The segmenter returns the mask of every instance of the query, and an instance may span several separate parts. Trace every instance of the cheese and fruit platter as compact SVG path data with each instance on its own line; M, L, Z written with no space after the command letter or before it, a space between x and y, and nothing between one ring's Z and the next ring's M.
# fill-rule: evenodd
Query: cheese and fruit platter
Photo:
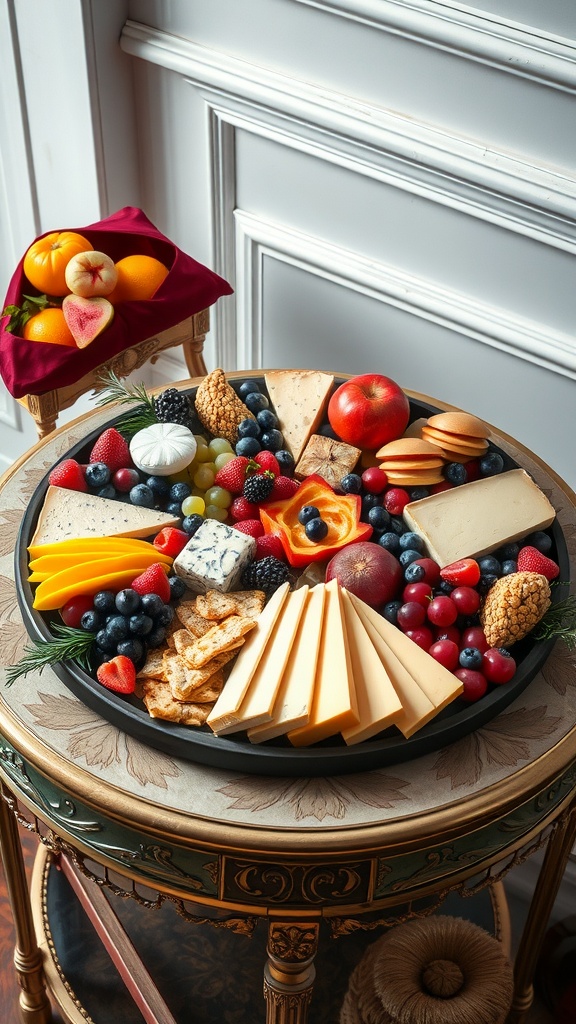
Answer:
M21 609L31 641L22 660L8 671L8 682L49 664L80 699L123 730L168 753L221 768L276 775L330 775L374 769L434 751L488 722L520 694L544 663L559 631L570 575L565 541L552 504L530 475L498 445L489 424L461 410L440 408L379 373L343 377L321 371L288 369L226 375L219 367L201 380L151 394L107 374L98 404L110 407L110 419L73 446L40 483L21 523L15 571Z

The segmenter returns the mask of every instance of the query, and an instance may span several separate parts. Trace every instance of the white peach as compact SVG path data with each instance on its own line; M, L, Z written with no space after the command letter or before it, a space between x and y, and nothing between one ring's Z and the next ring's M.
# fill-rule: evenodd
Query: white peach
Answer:
M86 298L109 295L115 287L118 279L118 272L112 259L104 253L97 251L85 251L72 257L66 266L65 275L66 285L74 295Z

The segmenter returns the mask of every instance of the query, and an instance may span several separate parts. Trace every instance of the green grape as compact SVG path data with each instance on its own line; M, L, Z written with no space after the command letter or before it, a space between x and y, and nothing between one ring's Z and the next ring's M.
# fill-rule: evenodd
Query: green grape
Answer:
M205 498L207 505L213 505L220 508L228 509L232 501L232 495L228 491L221 487L217 486L212 486L206 491Z
M217 471L224 467L227 463L237 457L233 452L224 452L218 455L217 455L214 461Z
M182 511L185 516L196 514L203 515L205 510L205 502L203 498L199 496L195 496L191 495L183 500L182 505Z
M229 442L229 441L224 438L214 438L209 444L208 446L213 456L215 456L226 453L232 453L232 447Z
M220 522L224 522L227 517L227 510L213 505L206 505L205 515L204 513L206 519L212 519L217 520Z
M193 434L195 441L196 439L197 446L207 446L208 442L205 436L201 434Z
M212 461L213 456L206 444L202 445L199 445L196 451L194 459L195 463L206 463Z
M213 486L216 473L216 469L214 463L205 463L200 465L193 479L195 486L201 489L206 490Z

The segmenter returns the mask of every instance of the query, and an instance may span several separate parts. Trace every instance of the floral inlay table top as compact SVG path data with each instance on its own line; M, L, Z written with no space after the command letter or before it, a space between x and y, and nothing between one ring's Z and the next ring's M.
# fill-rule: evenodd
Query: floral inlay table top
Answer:
M28 638L19 613L14 580L14 555L21 518L34 491L50 467L92 428L109 419L109 409L91 414L88 427L84 417L59 430L35 448L3 478L0 494L0 708L18 720L32 739L97 782L103 781L139 800L209 821L277 829L337 829L382 822L432 811L487 789L531 764L576 728L576 654L558 640L544 667L514 703L485 726L445 748L410 762L365 773L328 778L270 778L215 769L168 756L121 732L83 704L50 669L18 679L11 688L4 685L4 668L20 658ZM576 566L576 512L572 495L537 460L498 435L497 443L530 472L556 508L571 560Z

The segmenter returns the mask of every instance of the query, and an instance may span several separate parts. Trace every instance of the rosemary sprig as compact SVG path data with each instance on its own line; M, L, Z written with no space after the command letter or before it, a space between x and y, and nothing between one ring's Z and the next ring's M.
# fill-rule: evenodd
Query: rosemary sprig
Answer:
M132 435L139 430L158 422L158 418L155 413L153 400L148 394L143 384L128 385L118 377L113 370L109 370L99 377L97 389L100 393L96 405L101 407L114 402L120 402L121 404L135 407L115 424L117 430L124 434Z
M89 657L94 641L94 635L84 630L54 623L52 627L54 640L33 640L29 646L25 647L25 653L20 661L6 670L6 683L9 687L20 677L34 671L42 672L45 667L61 661L77 660L81 667L89 671L90 667Z
M576 596L573 595L558 603L551 605L542 619L535 628L532 635L535 640L550 640L558 637L562 638L570 651L576 650Z

